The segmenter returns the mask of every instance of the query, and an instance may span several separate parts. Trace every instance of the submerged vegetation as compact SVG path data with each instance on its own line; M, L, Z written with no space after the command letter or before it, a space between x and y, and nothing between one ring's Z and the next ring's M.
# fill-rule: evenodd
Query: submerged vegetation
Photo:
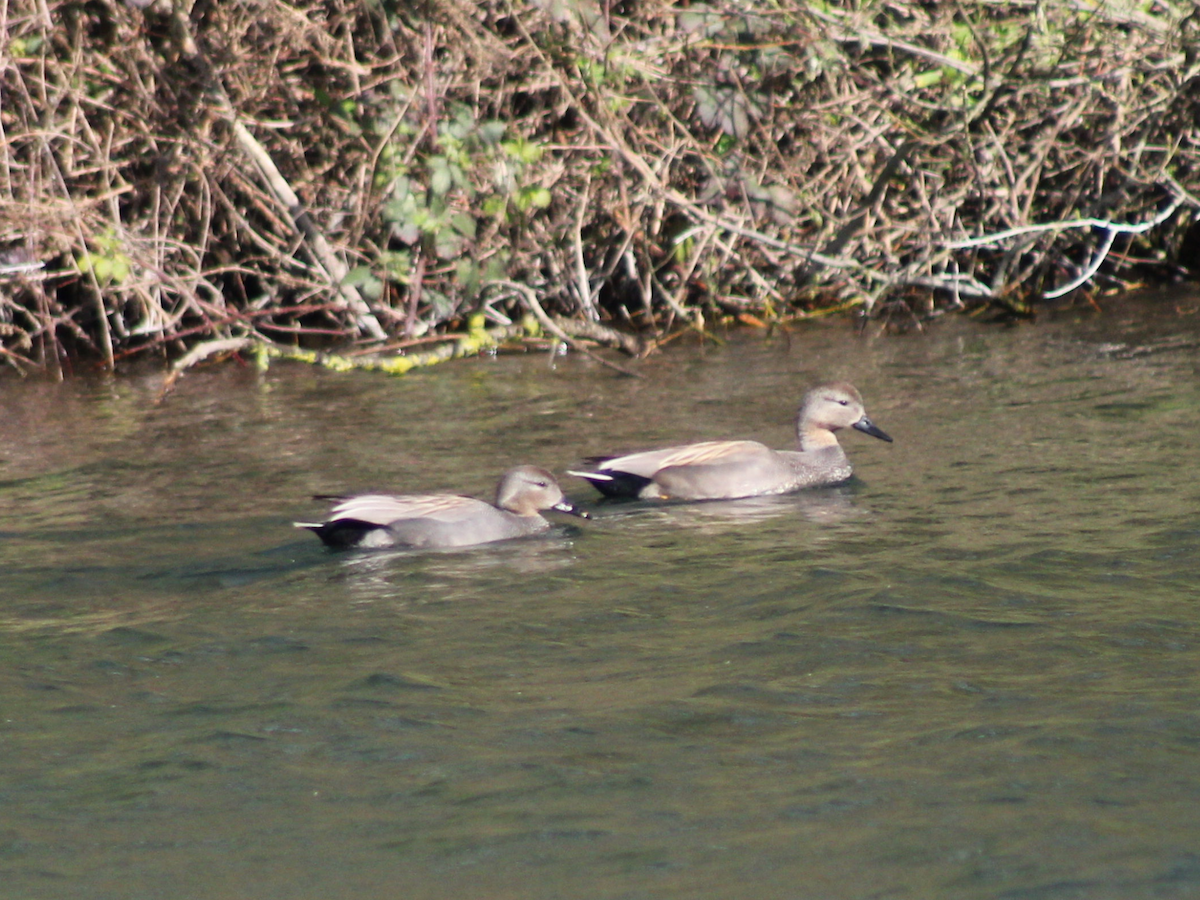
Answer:
M907 324L948 309L996 309L1027 316L1045 299L1179 277L1200 243L1190 228L1200 204L1200 15L1184 0L988 0L984 2L584 0L303 0L290 4L241 0L11 0L0 5L0 354L12 367L58 371L83 355L111 365L145 355L184 360L259 344L296 352L338 346L342 355L451 357L433 350L443 338L463 347L527 339L609 343L638 354L670 331L733 318L753 325L843 309Z

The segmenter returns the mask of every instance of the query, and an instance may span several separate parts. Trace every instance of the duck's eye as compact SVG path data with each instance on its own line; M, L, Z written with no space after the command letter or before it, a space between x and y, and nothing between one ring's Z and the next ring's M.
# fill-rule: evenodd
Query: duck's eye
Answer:
M840 399L837 401L839 405L844 406L848 406L848 401L845 399Z

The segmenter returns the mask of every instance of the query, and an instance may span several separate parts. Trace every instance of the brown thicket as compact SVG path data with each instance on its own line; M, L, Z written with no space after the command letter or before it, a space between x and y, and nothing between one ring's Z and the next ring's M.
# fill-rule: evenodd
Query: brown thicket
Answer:
M466 327L495 322L510 337L524 319L565 338L624 341L722 317L761 321L847 308L877 316L993 306L1024 314L1048 296L1176 277L1200 196L1200 22L1191 4L1172 0L986 0L982 2L765 2L369 0L86 0L0 0L0 353L16 368L58 368L83 354L111 363L148 353L176 357L202 340L267 341L275 346L357 344L375 353L404 352Z

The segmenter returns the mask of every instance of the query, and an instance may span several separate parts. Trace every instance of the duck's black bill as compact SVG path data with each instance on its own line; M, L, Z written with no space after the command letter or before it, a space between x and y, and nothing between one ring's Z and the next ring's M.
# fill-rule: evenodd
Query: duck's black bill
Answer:
M867 416L863 416L860 420L854 423L852 427L867 434L887 442L893 442L893 439L887 434L872 423Z
M586 510L576 506L567 500L563 500L551 507L555 511L567 513L585 519L591 519L590 513Z

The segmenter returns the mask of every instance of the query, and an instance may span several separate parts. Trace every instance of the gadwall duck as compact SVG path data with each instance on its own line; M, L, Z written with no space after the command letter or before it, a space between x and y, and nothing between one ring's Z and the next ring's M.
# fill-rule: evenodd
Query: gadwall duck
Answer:
M730 499L783 493L803 488L841 483L851 476L853 468L837 440L836 432L848 426L890 443L893 439L873 424L865 413L862 399L857 389L844 381L815 386L804 395L797 417L798 451L775 451L758 442L742 440L711 441L642 452L611 458L592 458L596 471L569 473L590 481L602 494L611 497L631 497L649 500L693 500Z
M540 467L524 465L506 471L497 485L495 505L470 497L448 494L408 495L370 494L339 498L326 521L318 523L294 523L298 527L314 531L326 545L340 549L393 547L430 548L464 547L536 534L549 528L551 524L539 514L544 510L555 510L587 518L588 514L567 500L551 473Z

